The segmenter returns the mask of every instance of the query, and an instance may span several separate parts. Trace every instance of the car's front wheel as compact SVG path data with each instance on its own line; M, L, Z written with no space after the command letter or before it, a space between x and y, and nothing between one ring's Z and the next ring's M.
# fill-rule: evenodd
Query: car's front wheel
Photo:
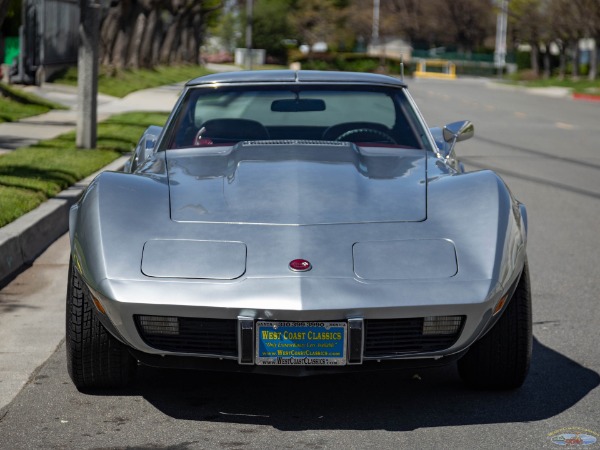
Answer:
M532 321L531 292L528 267L525 263L518 285L506 309L491 330L471 346L465 355L458 362L459 375L469 385L477 388L490 389L512 389L520 387L526 378L530 365L532 345Z
M82 280L72 261L69 266L69 281L66 302L66 341L67 363L68 372L73 382L78 389L94 388L116 388L125 386L133 380L137 366L137 362L129 353L126 347L109 333L99 320L96 315L89 290Z

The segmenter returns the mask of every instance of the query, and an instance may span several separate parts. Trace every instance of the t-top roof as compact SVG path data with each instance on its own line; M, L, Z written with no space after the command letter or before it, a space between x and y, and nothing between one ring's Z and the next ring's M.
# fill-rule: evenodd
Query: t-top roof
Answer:
M247 83L251 84L270 83L336 83L365 84L375 84L402 87L406 87L405 83L399 79L390 76L377 74L353 72L327 71L318 71L302 70L298 71L286 70L261 70L257 71L242 71L218 73L200 77L189 81L186 86L197 86L209 84L242 84Z

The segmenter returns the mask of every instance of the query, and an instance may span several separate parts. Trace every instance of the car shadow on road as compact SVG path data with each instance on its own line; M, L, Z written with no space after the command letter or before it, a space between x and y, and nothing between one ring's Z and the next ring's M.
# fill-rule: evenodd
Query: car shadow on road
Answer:
M559 414L573 406L600 384L600 375L534 340L534 351L531 371L523 387L517 391L495 392L471 390L461 383L455 366L414 372L335 375L301 378L291 378L260 375L228 374L156 369L141 366L133 395L140 395L164 414L177 419L202 421L264 425L287 431L333 429L406 431L427 427L523 422L543 420Z

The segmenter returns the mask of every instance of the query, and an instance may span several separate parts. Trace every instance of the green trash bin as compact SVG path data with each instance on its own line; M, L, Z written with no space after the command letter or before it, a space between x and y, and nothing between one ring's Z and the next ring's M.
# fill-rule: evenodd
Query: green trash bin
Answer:
M19 53L19 37L4 37L5 45L5 51L4 55L5 55L3 63L9 65L13 65L14 59L18 57Z

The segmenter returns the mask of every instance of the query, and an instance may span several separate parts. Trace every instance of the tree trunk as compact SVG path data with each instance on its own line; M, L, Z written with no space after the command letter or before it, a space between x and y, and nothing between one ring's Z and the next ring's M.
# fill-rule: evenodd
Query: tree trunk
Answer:
M196 37L194 29L195 23L193 16L188 23L188 34L186 44L186 53L183 62L190 64L194 64L197 59L197 52L198 46L196 41Z
M100 61L102 65L110 65L112 61L112 56L117 34L119 15L119 7L112 7L109 11L102 23L100 34Z
M177 0L119 0L117 6L111 7L102 23L101 32L101 61L103 65L111 65L118 69L144 67L149 68L161 64L169 64L177 62L197 63L201 61L200 48L204 37L206 16L221 8L222 4L215 5L211 10L203 9L203 3L198 1L184 2Z
M202 42L203 28L202 24L203 20L201 12L192 13L188 23L188 32L186 44L186 53L184 61L185 63L194 64L199 64L200 58L200 47Z
M185 61L187 57L187 47L188 45L189 27L185 20L181 29L180 27L179 44L172 50L175 56L173 62L178 65Z
M194 64L201 65L203 64L203 58L200 49L204 39L204 16L198 13L194 18L193 25L193 29L195 41L194 58L191 62Z
M128 51L128 59L125 65L129 68L138 69L140 66L140 55L143 38L147 24L147 17L145 12L140 10L134 25L132 33L132 38L129 44Z
M120 29L117 34L114 47L113 52L110 63L113 66L118 69L122 69L125 67L127 54L127 50L129 38L128 33L124 30Z
M590 67L588 77L591 81L595 80L598 75L598 55L599 51L600 35L595 37L595 43L593 48L590 54Z
M154 39L154 35L157 28L157 13L155 8L149 12L147 17L146 26L141 40L141 44L139 50L139 64L141 67L148 68L152 67L152 54Z
M543 75L544 79L549 79L551 75L551 69L550 52L549 45L545 45L545 50L543 56L543 64L544 70Z
M540 54L539 44L535 43L531 45L531 51L530 55L531 59L531 68L533 73L535 77L539 77L540 73L539 60L539 52Z
M167 65L172 62L173 54L177 47L180 28L181 17L177 15L169 26L166 33L165 37L161 44L161 47L159 55L159 60L160 64L165 64Z
M565 45L561 44L559 48L560 52L559 59L559 77L562 81L565 78L566 74L566 52Z
M574 79L578 79L579 77L579 71L580 53L579 44L578 40L575 40L573 44L574 55L573 59L572 68L572 78Z
M133 38L134 26L136 23L137 16L141 10L141 7L137 0L120 0L120 7L119 26L113 52L112 63L117 69L127 68L130 63L130 46Z
M164 24L162 21L157 21L157 25L156 25L154 33L152 37L152 46L151 61L150 63L152 67L157 66L160 60L159 58L160 54L161 45L165 35Z

